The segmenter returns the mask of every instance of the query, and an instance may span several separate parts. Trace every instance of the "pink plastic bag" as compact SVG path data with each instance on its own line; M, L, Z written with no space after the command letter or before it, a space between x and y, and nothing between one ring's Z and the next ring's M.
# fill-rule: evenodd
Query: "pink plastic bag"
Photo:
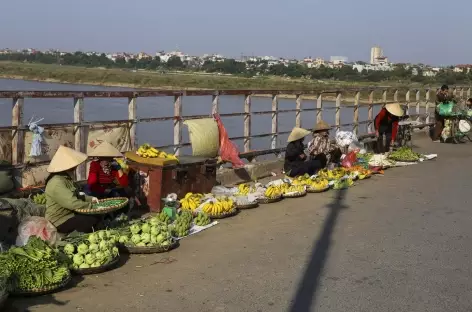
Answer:
M351 151L343 158L342 163L341 163L344 168L349 168L353 166L354 166L357 161L357 159L356 152L352 151Z
M28 241L30 236L36 236L43 240L48 242L52 245L56 244L57 234L57 230L46 218L35 216L33 216L28 218L21 222L18 228L18 235L16 241L16 246L22 246L26 245Z
M214 118L217 123L219 131L220 149L219 153L222 160L232 163L233 168L240 168L244 166L243 161L239 157L239 152L237 146L233 142L229 140L229 137L219 115L220 114L214 114Z

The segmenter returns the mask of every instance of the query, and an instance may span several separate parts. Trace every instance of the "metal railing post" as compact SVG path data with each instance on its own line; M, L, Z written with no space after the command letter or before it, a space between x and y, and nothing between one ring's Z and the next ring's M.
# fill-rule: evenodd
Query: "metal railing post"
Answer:
M135 97L129 97L128 100L128 119L130 120L129 131L130 143L131 149L135 150L136 149L138 148L137 131L137 98Z
M11 160L13 165L17 165L23 163L24 155L24 141L25 135L24 131L20 128L23 123L24 98L14 98L12 105L12 126L17 128L12 131L12 158Z
M251 149L251 96L252 95L248 94L245 96L244 107L244 114L245 112L244 119L244 151L248 153Z
M297 96L296 94L296 122L295 120L296 127L302 127L301 117L302 107L302 97L299 93Z
M417 113L416 121L420 122L420 99L421 93L420 95L420 90L416 90L416 115Z
M319 94L317 98L317 103L316 108L317 106L316 118L317 116L316 121L319 122L323 119L323 109L322 94Z
M359 121L359 107L360 95L360 91L356 91L354 101L353 121L354 122L353 129L353 131L356 135L356 136L358 135Z
M336 101L335 106L336 104L335 117L335 122L336 130L338 131L340 130L341 120L340 112L341 110L342 92L337 92L336 97Z
M180 156L180 149L182 142L182 118L181 120L182 112L182 95L175 95L174 98L174 127L173 125L174 131L174 139L173 144L175 145L174 148L174 154L178 156L179 154Z
M75 150L79 151L83 153L87 153L86 144L85 132L82 124L84 120L84 97L76 97L73 102L74 108L74 123L77 124L74 128L74 144ZM79 182L86 179L86 164L82 164L77 167L76 172L76 178Z
M272 95L272 119L271 124L272 124L271 128L272 128L271 144L271 148L274 149L277 147L278 129L278 99L276 94Z
M219 92L216 92L216 93L212 95L212 114L217 114L219 110Z
M367 129L368 133L374 132L373 131L373 118L374 120L373 111L374 95L374 91L372 90L373 91L369 91L369 97L368 114L368 118Z

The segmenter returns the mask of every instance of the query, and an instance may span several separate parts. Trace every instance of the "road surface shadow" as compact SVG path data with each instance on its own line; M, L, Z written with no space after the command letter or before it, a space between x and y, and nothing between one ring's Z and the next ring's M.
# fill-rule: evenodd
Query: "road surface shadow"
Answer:
M308 312L315 303L317 290L319 282L328 254L330 247L331 239L337 219L341 210L349 207L342 204L345 197L346 190L338 190L332 203L328 204L326 207L330 209L329 214L324 223L322 233L314 246L307 266L300 282L296 293L288 311L293 312Z

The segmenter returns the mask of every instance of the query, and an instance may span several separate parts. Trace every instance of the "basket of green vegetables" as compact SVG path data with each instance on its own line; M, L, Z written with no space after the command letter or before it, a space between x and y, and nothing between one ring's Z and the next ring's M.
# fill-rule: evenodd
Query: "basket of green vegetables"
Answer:
M81 214L87 214L91 215L96 214L104 214L118 210L124 207L128 204L129 199L125 197L115 197L113 198L102 199L95 203L91 205L93 206L89 209L78 209L74 211Z
M67 263L67 258L57 250L50 247L47 243L36 237L30 237L27 244L22 247L12 247L6 252L0 254L0 267L9 273L8 287L11 295L20 296L35 296L55 292L64 287L71 281L71 275Z
M405 146L400 148L395 151L391 152L388 156L388 158L395 161L404 162L416 162L420 160L421 156L421 154L414 152L413 152L411 148Z

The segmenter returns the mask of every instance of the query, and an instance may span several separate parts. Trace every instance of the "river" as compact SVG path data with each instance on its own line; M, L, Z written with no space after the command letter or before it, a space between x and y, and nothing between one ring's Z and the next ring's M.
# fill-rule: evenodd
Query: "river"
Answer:
M28 122L33 115L44 118L43 123L60 123L73 122L73 102L71 98L61 99L36 99L26 98L24 104L24 123ZM84 106L84 117L86 121L128 119L127 99L94 99L86 98ZM63 84L18 80L0 79L0 91L40 91L44 90L65 91L123 90L134 90L128 88L108 87L85 85ZM148 142L156 146L173 144L173 130L172 121L160 121L156 122L137 124L138 143ZM173 97L156 97L152 98L137 98L137 118L173 116ZM183 116L208 114L211 112L212 102L211 96L188 96L183 98ZM242 112L244 108L244 96L220 96L220 113ZM252 135L271 132L271 115L252 115ZM230 137L238 137L243 136L243 116L222 118ZM11 126L11 99L0 99L0 126ZM279 114L279 131L289 131L295 126L295 112ZM252 111L264 111L271 110L271 98L252 97ZM302 126L309 128L314 126L316 118L316 111L302 112ZM252 149L263 149L270 148L270 137L254 138L252 142ZM353 108L341 108L341 124L350 123L353 119ZM279 99L279 109L295 109L295 99ZM324 110L322 119L333 125L335 121L335 110ZM359 107L359 121L367 120L367 107ZM303 100L303 108L315 108L317 102L313 100ZM277 144L283 147L286 143L287 135L279 135ZM188 133L184 128L183 135L184 142L188 142ZM324 107L334 106L333 102L323 101ZM235 142L242 150L242 139ZM360 125L360 133L365 132L365 125ZM374 117L379 109L377 105L374 109ZM351 130L350 126L342 130Z

